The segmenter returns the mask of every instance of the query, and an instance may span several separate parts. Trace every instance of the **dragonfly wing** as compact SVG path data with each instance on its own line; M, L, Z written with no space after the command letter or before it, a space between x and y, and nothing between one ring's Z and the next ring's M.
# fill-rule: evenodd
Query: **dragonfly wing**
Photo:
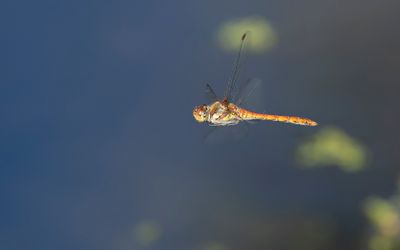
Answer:
M206 84L206 88L205 93L207 100L211 102L214 102L218 100L218 98L215 92L209 84Z
M240 88L236 98L235 99L234 103L239 106L241 106L248 103L252 98L260 87L262 82L260 79L256 78L251 78L253 79L250 79L243 84L242 84L241 88Z
M220 126L210 127L210 129L206 135L204 137L204 143L209 144L216 144L238 142L244 139L248 135L249 131L249 123L245 122L244 122L239 123L239 124L231 126Z
M232 99L232 95L236 90L236 84L238 80L241 68L244 63L244 61L246 53L246 45L248 42L249 32L245 32L242 36L241 38L239 50L235 60L231 75L228 81L227 87L226 87L224 95L224 99L231 101Z

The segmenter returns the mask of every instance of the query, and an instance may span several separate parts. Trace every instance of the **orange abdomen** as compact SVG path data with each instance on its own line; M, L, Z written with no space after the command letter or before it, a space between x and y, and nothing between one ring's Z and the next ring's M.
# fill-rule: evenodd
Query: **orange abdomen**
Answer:
M289 116L275 115L258 113L250 111L245 109L240 108L239 107L238 112L240 116L243 120L265 120L282 122L308 126L315 126L319 124L311 119L299 117L293 116Z

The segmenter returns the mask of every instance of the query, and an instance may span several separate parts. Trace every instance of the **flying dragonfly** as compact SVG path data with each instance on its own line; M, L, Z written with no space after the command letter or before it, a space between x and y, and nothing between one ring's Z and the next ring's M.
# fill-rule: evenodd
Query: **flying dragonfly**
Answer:
M258 120L271 121L290 123L298 125L311 126L315 126L319 124L311 119L294 116L276 115L263 113L259 113L248 110L241 107L242 99L236 100L232 100L232 94L235 90L242 61L245 45L248 38L248 31L242 35L239 50L236 58L231 76L226 87L223 99L219 99L209 84L206 85L208 93L213 97L214 101L210 104L204 104L197 106L193 109L193 115L196 121L200 123L206 122L211 126L227 126L236 125L241 122Z

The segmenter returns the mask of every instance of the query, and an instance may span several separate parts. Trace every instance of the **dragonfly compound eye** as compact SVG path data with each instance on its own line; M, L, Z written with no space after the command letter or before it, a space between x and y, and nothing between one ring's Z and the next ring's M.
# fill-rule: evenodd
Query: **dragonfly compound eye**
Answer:
M201 122L205 122L207 119L207 112L206 114L207 109L206 105L203 105L195 107L193 111L193 115L196 121Z

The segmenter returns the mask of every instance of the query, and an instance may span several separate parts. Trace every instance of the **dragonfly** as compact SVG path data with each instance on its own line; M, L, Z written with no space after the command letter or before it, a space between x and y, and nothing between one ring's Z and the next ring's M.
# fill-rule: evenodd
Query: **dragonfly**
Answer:
M206 122L211 126L227 126L236 125L242 122L255 121L259 120L266 121L274 121L306 126L315 126L319 124L311 119L295 116L278 115L263 113L258 113L241 107L241 103L243 102L243 98L234 101L231 94L235 91L244 51L245 44L248 39L249 32L245 32L241 37L239 49L234 64L232 72L227 84L223 98L218 98L211 86L208 84L206 85L207 91L213 99L213 102L209 104L203 104L195 107L192 112L195 120L200 123Z

